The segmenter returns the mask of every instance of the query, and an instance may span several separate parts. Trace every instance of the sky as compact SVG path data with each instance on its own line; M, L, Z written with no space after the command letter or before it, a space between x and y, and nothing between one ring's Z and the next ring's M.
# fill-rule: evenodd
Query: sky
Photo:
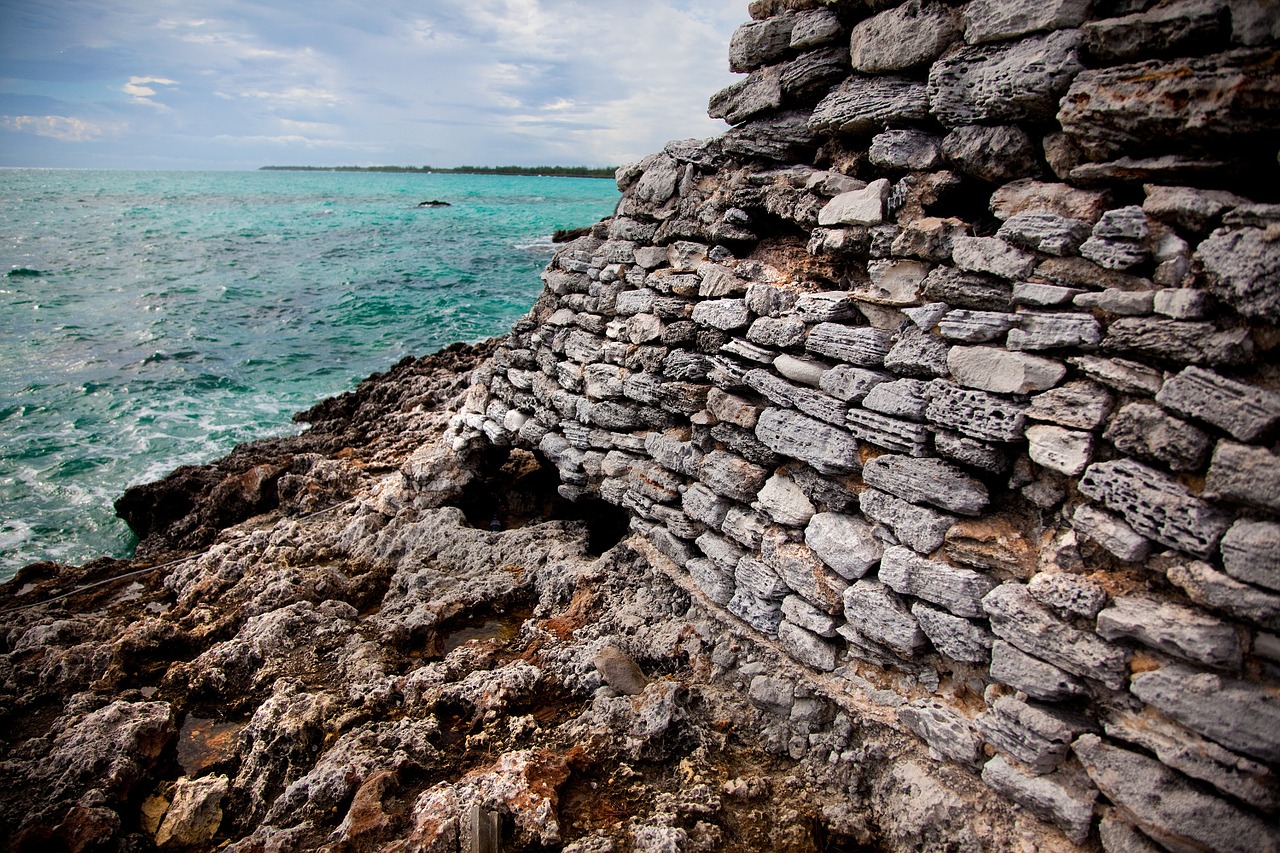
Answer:
M740 78L728 72L728 41L734 29L747 20L747 0L266 0L0 0L0 166L101 168L252 169L264 165L573 165L612 166L635 161L675 139L715 136L728 126L705 117L709 95Z

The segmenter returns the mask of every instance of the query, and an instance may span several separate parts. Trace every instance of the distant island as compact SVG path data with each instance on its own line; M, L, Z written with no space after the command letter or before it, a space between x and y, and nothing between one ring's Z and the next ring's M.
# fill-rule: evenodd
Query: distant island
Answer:
M403 173L485 174L500 175L601 178L614 179L616 167L558 166L464 166L444 168L427 166L334 166L330 167L314 166L261 166L260 170L269 171L373 172Z

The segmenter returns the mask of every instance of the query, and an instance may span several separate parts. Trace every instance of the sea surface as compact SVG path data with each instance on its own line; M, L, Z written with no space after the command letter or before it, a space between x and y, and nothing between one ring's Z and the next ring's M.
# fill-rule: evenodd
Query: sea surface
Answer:
M503 333L528 310L542 287L538 275L549 259L553 230L587 226L612 213L619 196L613 181L596 179L436 174L293 172L156 172L0 169L0 581L28 562L45 559L76 563L98 556L128 556L136 542L127 526L113 514L112 502L130 485L158 479L178 465L211 461L241 442L298 430L290 416L409 355L426 355L454 341L479 341ZM418 206L436 199L450 206Z

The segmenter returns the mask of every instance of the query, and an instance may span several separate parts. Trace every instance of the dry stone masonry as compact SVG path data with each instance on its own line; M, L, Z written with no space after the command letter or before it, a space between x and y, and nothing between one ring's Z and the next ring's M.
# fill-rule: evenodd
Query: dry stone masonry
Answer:
M1106 850L1280 850L1280 749L1280 225L1280 15L1271 0L974 0L970 2L757 0L731 41L729 65L744 78L710 98L710 113L733 126L717 139L678 141L616 175L623 196L615 215L557 253L537 304L474 377L466 409L450 427L457 450L483 443L532 449L558 469L563 496L611 502L720 619L766 636L807 671L807 687L852 708L886 708L941 761L956 765L1082 844L1100 842ZM751 696L780 691L772 674L756 674Z

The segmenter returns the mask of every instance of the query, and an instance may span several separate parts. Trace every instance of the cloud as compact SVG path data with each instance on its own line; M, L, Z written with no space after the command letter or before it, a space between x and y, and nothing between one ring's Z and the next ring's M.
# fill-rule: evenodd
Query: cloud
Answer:
M72 117L53 115L36 116L30 115L0 116L0 125L9 131L30 133L40 136L74 142L88 142L119 131L120 127L93 123Z
M130 95L133 103L145 104L160 109L168 109L167 106L151 99L159 92L151 85L174 86L178 85L178 81L163 77L149 76L132 76L127 84L121 87L122 91Z

